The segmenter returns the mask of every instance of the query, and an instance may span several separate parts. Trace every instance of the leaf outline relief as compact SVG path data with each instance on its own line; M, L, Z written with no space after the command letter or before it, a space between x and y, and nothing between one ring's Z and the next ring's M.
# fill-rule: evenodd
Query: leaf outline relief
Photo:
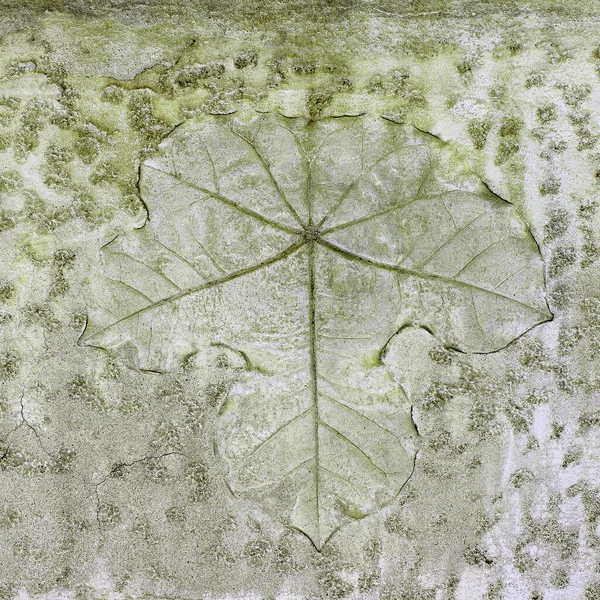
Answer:
M342 117L310 122L273 113L256 114L246 119L235 116L208 117L184 123L164 140L156 157L146 160L140 168L140 191L149 213L142 228L119 235L102 249L103 275L94 282L94 303L79 343L118 353L137 368L163 372L179 357L216 342L238 350L250 361L245 381L234 388L221 410L217 443L232 491L260 501L281 520L307 535L319 550L341 525L374 513L395 498L414 470L416 434L407 397L385 367L384 354L389 341L407 323L425 327L449 346L465 352L495 352L536 325L552 318L545 300L544 267L537 244L513 206L492 193L480 182L457 187L438 175L447 148L433 136L378 116Z

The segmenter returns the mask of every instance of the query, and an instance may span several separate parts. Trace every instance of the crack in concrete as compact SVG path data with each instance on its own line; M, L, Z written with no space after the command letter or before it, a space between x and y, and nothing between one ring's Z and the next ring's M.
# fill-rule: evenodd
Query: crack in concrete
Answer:
M113 475L120 469L124 467L131 467L141 463L153 460L161 460L168 456L175 455L185 457L184 453L175 451L171 451L158 455L145 456L130 462L117 462L107 474L97 483L93 484L94 492L96 499L96 519L100 533L103 534L104 530L101 522L100 515L101 502L99 488Z
M41 450L50 458L54 460L56 456L45 447L37 430L27 419L25 416L25 407L24 403L25 391L22 391L19 403L19 415L21 419L21 422L11 430L8 433L1 441L6 447L3 454L0 457L0 461L5 460L8 455L10 449L8 445L9 438L17 431L24 426L30 430L34 435Z

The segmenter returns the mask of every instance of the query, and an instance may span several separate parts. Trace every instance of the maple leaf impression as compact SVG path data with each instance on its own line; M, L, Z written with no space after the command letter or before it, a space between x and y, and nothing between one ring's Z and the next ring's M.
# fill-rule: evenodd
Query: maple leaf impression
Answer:
M140 190L150 216L143 228L121 235L103 248L103 273L95 283L94 302L81 343L117 353L137 368L163 372L186 355L216 343L238 350L247 359L248 369L221 406L216 444L232 492L259 500L284 522L307 535L319 550L341 525L374 513L395 498L414 470L416 434L407 398L384 364L386 346L402 326L409 324L425 327L449 346L467 352L491 352L500 349L532 327L551 318L545 299L543 264L536 243L514 207L477 182L458 187L442 181L440 164L447 149L431 136L379 117L347 117L311 122L264 113L245 120L235 117L209 117L182 125L161 144L159 156L141 165Z

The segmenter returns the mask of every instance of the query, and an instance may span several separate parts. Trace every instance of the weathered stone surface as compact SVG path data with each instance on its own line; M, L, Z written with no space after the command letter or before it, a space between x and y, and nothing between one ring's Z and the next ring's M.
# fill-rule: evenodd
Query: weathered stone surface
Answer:
M593 33L598 5L444 3L432 1L400 7L383 2L351 5L312 2L292 7L274 3L120 2L5 3L0 9L0 485L0 597L284 598L589 599L600 595L595 558L599 495L596 397L600 317L597 223L600 53Z

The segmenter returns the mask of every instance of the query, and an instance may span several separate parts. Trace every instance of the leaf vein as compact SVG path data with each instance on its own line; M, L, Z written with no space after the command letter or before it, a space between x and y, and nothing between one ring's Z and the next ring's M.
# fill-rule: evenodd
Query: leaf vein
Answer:
M325 427L332 432L336 434L348 444L352 446L362 454L375 469L382 473L384 477L388 477L386 471L376 464L370 456L354 442L345 435L338 430L322 420L319 420L319 424Z
M398 441L401 442L397 435L381 425L377 422L366 415L362 413L350 406L342 402L336 398L329 395L321 391L321 395L322 395L342 407L343 407L370 422L382 430L391 435Z
M154 302L150 305L142 308L104 327L86 338L85 335L85 330L80 338L80 342L90 340L110 329L131 318L136 317L145 312L176 301L191 295L231 281L263 268L269 266L286 258L306 243L302 240L289 246L281 252L260 263L251 266L206 283L170 296Z
M287 226L279 223L257 212L245 207L234 201L218 193L202 187L181 176L164 170L147 163L145 166L179 181L187 186L227 205L248 216L250 216L270 226L288 233L303 233L300 229Z
M279 427L266 438L253 448L251 452L243 459L242 464L247 464L245 463L256 454L260 449L262 447L270 441L274 439L278 434L289 426L296 421L308 413L312 409L308 408L303 411L294 417L283 424Z
M378 261L349 251L326 240L321 239L317 242L322 246L350 260L355 260L379 269L390 271L405 275L427 280L438 281L442 283L459 287L464 287L513 302L529 310L547 318L547 312L541 310L505 295L470 283L454 280L450 278L430 273L425 273Z
M299 225L303 226L303 223L299 215L283 193L268 164L264 157L252 141L249 140L244 136L230 128L229 130L235 135L247 143L258 158L280 198Z

